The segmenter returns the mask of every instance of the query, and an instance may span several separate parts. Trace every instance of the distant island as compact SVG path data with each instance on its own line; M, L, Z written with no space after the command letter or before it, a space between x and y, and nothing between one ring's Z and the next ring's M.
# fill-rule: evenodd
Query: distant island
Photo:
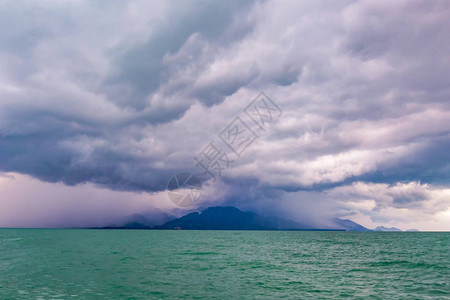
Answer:
M276 216L262 216L253 212L243 211L235 207L228 206L226 207L217 206L215 207L210 207L198 212L192 212L179 218L162 213L152 213L148 215L136 214L124 218L121 225L111 225L100 227L92 227L88 229L131 229L154 230L268 230L291 231L344 231L367 232L371 231L380 232L402 232L400 228L379 226L374 229L369 229L349 219L345 219L335 218L331 220L331 225L324 227L318 227L307 224L304 224ZM405 232L418 232L418 229L409 229Z
M379 226L377 227L376 227L374 231L378 231L393 232L401 232L402 230L395 227L392 227L388 228L383 226Z
M137 214L127 220L125 224L119 226L113 225L102 227L94 227L97 229L151 229L155 230L159 229L174 230L280 230L303 231L371 231L368 229L350 220L346 220L335 218L332 220L333 226L321 228L318 228L307 224L303 224L290 220L274 216L262 216L253 212L242 211L235 207L222 207L219 206L207 208L199 212L193 212L179 218L175 218L162 224L153 225L149 219Z

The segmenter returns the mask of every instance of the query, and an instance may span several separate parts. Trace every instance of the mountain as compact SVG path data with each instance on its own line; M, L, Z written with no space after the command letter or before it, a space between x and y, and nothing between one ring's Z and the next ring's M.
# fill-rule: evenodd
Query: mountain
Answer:
M119 219L106 226L98 227L96 228L105 229L152 229L156 227L164 224L171 220L175 219L175 217L166 213L156 210L154 211L145 213L129 215Z
M281 218L277 217L264 217L252 212L244 212L234 207L211 207L199 212L194 212L177 219L170 221L158 228L164 229L177 229L200 230L290 230L288 229L306 230L313 229L312 227Z
M406 232L419 232L419 230L415 229L407 229Z
M211 207L199 212L194 212L177 219L171 221L157 228L164 229L175 229L198 230L340 230L363 231L369 231L368 229L352 221L336 219L338 223L336 228L315 228L309 225L299 223L279 217L270 217L262 216L252 212L245 212L233 207Z
M378 231L395 232L400 232L403 231L399 229L394 227L388 228L383 226L379 226L377 227L376 227L374 231Z
M333 219L333 227L316 228L310 225L298 223L284 218L272 216L262 216L255 213L242 211L235 207L211 207L199 212L193 212L176 219L168 215L157 215L155 216L136 214L126 217L123 221L120 226L112 225L100 228L105 229L172 229L195 230L315 230L338 231L369 231L368 229L350 220ZM168 218L170 219L162 225L154 224Z
M333 221L335 227L341 229L343 229L347 231L356 231L361 232L370 231L372 231L368 229L359 224L348 219L343 219L335 218L331 221Z
M143 225L144 226L149 226L149 227L162 225L166 223L171 220L175 219L175 217L166 213L165 213L158 210L156 211L150 212L137 214L133 214L125 217L121 220L117 222L123 226L128 226L134 223L139 223Z

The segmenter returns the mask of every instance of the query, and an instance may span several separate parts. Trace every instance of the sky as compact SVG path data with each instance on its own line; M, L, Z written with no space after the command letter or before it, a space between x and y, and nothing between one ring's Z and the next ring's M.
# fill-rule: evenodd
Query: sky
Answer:
M100 226L132 213L162 212L178 216L207 206L230 205L268 215L279 215L298 221L321 225L334 217L351 219L369 228L380 226L425 230L450 230L450 3L446 1L94 1L69 0L0 1L0 227L49 227ZM193 173L202 182L202 196L192 207L178 207L168 198L167 185L173 176L183 172ZM222 170L213 177L193 158L205 158L212 145L221 156ZM240 139L246 148L237 154L226 143L232 129L242 126L254 139ZM246 113L258 104L262 114ZM268 122L261 127L256 123L264 119Z

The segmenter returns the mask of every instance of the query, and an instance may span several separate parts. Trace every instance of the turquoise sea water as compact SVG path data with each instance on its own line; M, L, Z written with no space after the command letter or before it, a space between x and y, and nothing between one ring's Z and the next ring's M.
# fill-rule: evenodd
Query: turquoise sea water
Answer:
M40 229L0 229L0 299L118 299L172 299L176 298L197 299L325 299L336 298L411 299L450 299L450 233L314 232L190 231L87 230Z

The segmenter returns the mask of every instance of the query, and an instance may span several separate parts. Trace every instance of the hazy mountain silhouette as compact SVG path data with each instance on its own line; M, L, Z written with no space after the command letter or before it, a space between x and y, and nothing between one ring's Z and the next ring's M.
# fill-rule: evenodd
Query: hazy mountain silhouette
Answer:
M279 217L271 216L264 216L251 212L244 212L235 207L210 207L200 212L193 212L179 218L174 219L167 222L162 225L155 225L146 218L138 214L127 217L128 222L120 226L113 226L101 227L104 229L171 229L194 230L333 230L356 231L371 231L366 228L350 220L344 220L336 218L333 221L334 227L317 228L307 224L303 224Z
M311 226L300 224L293 221L277 217L264 217L252 212L245 212L233 207L211 207L199 212L194 212L177 219L168 222L160 227L163 229L170 229L223 230L281 230L298 229L308 230L313 229Z
M379 226L375 228L374 231L383 231L396 232L400 232L403 231L399 229L394 227L388 228L383 226Z
M372 231L355 222L348 219L344 219L334 218L333 221L335 227L338 228L343 229L347 231Z

